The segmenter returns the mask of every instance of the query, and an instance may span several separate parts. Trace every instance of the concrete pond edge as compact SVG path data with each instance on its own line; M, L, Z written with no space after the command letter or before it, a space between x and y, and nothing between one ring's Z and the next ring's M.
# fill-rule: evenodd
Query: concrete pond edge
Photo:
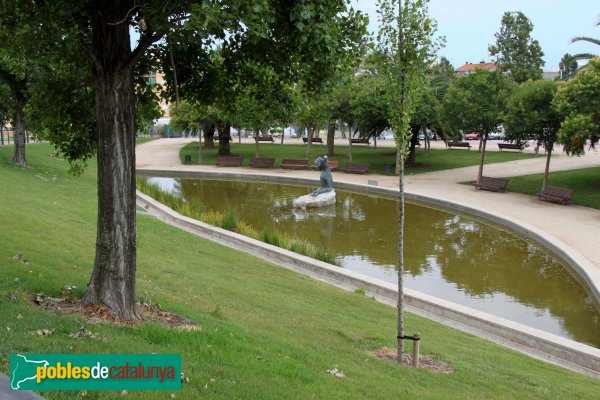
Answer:
M475 335L537 358L600 379L600 349L596 348L486 313L409 289L405 289L405 302L408 311L427 318ZM394 284L341 268L229 231L183 216L164 205L138 191L136 202L160 220L199 236L252 255L280 266L303 274L343 289L351 291L361 288L365 290L366 294L385 304L396 306L398 288ZM600 275L590 262L574 250L537 229L503 217L486 213L476 209L438 199L431 198L407 192L406 198L417 203L450 210L479 218L506 227L520 235L538 242L562 258L587 285L596 299L600 299L600 291L594 282L600 282ZM150 170L138 170L139 175L244 180L307 185L313 185L319 180L303 178L219 172ZM336 188L374 194L386 197L397 197L397 190L342 182L336 182Z

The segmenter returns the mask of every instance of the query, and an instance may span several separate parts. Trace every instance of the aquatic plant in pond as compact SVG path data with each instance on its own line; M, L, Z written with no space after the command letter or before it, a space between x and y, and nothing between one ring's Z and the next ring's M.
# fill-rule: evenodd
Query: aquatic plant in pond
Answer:
M303 241L274 229L267 229L259 233L256 229L239 218L235 208L229 207L223 212L211 210L205 210L205 206L199 201L195 199L185 200L172 192L162 189L160 185L139 177L136 184L137 189L179 213L206 223L256 239L324 262L339 266L340 262L332 255L322 248Z

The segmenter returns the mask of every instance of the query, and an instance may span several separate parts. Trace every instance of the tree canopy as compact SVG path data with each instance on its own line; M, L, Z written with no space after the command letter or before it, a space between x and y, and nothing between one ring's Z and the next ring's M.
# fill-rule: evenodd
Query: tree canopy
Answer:
M480 179L482 174L485 149L488 134L497 130L502 121L502 116L505 109L506 100L512 88L512 82L509 78L497 71L492 72L485 69L476 69L474 73L456 80L450 87L442 103L441 112L446 125L453 131L462 131L466 133L478 133L482 144L478 180Z
M55 102L57 111L67 123L89 122L92 129L74 129L66 135L57 135L51 138L61 149L69 148L70 141L80 139L80 145L71 147L73 159L88 157L92 149L96 149L98 168L98 221L94 270L82 302L86 304L102 304L122 319L135 319L136 226L135 185L135 136L138 111L136 90L144 75L161 67L171 77L168 82L174 89L175 75L181 90L202 100L217 98L225 110L229 93L238 93L237 89L245 83L254 81L256 69L275 80L304 81L308 87L318 88L324 77L337 68L339 59L353 45L365 22L361 14L352 10L346 0L305 1L301 0L285 2L275 0L202 2L150 0L140 3L133 0L85 1L59 0L50 2L41 0L28 1L8 0L2 3L6 10L14 10L19 19L36 28L28 35L11 38L17 46L44 48L47 52L41 61L54 60L67 64L71 58L85 62L81 76L89 76L86 95L76 99L57 94L62 102ZM93 99L92 118L81 118L81 113L70 113L68 108L90 106L82 99ZM135 30L139 38L132 46L130 32Z
M600 138L600 58L591 59L589 64L574 77L558 89L554 100L554 104L560 112L565 114L565 119L559 131L558 141L563 144L565 150L568 154L581 155L586 151L584 147L588 139L596 144Z
M533 23L520 11L518 12L505 12L502 18L501 23L500 31L495 34L496 39L496 43L487 47L492 56L496 56L496 62L498 66L498 70L502 72L509 72L515 82L519 83L524 82L529 79L542 79L542 68L544 64L542 58L544 54L537 40L534 40L530 35L533 29Z
M552 80L540 80L538 81L528 81L516 87L508 100L504 123L507 139L516 141L533 140L544 146L547 152L547 162L544 177L543 186L547 186L550 158L563 118L554 105L553 100L559 86L559 82Z

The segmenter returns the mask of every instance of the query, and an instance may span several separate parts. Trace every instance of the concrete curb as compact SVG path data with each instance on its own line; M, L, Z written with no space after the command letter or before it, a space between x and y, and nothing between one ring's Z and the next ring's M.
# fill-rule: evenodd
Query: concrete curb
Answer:
M466 307L446 301L415 291L406 289L405 300L408 311L474 334L542 360L553 363L600 379L600 350L592 347ZM371 296L384 303L395 306L397 297L397 291L395 285L351 271L346 270L228 231L195 220L181 215L142 193L137 192L137 203L154 214L158 219L197 235L255 256L275 264L347 290L362 288ZM187 174L176 173L177 176L208 176L224 178L223 174L208 174L195 172ZM313 180L299 178L291 180L286 178L280 181L300 183L313 183ZM143 170L146 173L165 176L165 171ZM230 177L242 174L225 174ZM274 179L264 179L270 181Z

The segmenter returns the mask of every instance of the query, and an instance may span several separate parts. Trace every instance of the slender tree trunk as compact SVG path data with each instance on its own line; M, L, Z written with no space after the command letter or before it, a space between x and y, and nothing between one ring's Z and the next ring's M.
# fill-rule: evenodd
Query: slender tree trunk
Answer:
M4 126L2 125L0 125L0 138L1 142L0 142L3 147L4 144Z
M13 156L11 161L15 164L21 166L26 166L25 147L25 133L23 115L23 110L25 102L19 95L15 96L15 104L14 133L13 139L14 145L14 151Z
M203 132L201 129L198 133L199 143L198 162L199 165L203 164L202 163L202 140Z
M486 145L487 141L487 134L482 138L481 142L480 155L480 163L478 173L477 182L480 183L482 178L485 154Z
M258 141L259 135L259 129L257 128L256 127L254 131L255 147L255 157L259 157L259 139Z
M373 137L374 141L374 148L377 148L377 135L376 133Z
M551 145L546 148L547 152L545 169L544 173L542 191L545 190L548 184L549 167L550 165L551 156L553 148L553 145Z
M119 317L128 320L137 318L135 307L136 240L135 153L135 97L132 73L132 65L128 64L130 54L122 48L130 49L129 28L127 24L112 25L108 23L117 20L127 13L126 6L122 5L119 10L103 6L103 13L99 12L93 22L93 46L95 53L94 80L97 122L98 208L96 254L92 276L82 300L82 304L103 304Z
M311 129L307 129L307 134L306 153L306 160L309 160L310 158L311 151L312 139L315 129L314 127L309 128Z
M168 47L170 64L172 69L173 75L173 82L175 90L176 107L178 107L180 103L179 91L178 86L176 67L175 65L174 58L171 45L169 43Z
M352 128L353 127L349 126L349 132L348 141L349 139L348 156L349 162L352 162L352 139L353 135Z
M401 156L400 164L399 181L399 212L398 233L399 237L398 242L398 269L397 273L398 285L398 289L397 308L398 312L397 325L397 361L401 363L404 348L403 344L404 328L404 311L403 302L404 298L403 283L404 257L404 231L405 209L404 176L404 161Z
M328 125L327 138L327 155L331 157L332 156L334 156L334 150L335 130L335 120Z

